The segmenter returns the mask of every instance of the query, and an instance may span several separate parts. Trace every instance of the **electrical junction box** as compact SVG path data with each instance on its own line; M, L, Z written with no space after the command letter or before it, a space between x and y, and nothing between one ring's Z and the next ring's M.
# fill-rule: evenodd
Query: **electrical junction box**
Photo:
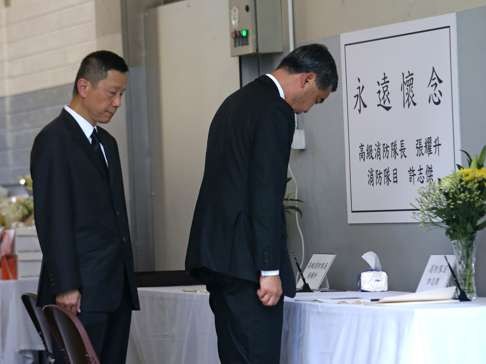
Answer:
M284 39L283 34L282 9L281 0L229 0L229 20L230 42L231 56L236 56L249 55L259 53L278 53L283 51L283 46Z

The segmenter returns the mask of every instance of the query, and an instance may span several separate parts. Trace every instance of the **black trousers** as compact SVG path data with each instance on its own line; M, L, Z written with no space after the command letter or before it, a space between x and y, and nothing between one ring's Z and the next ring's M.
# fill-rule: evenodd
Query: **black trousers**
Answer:
M263 305L258 298L257 293L258 285L252 282L214 274L208 279L207 288L210 294L210 305L215 317L215 323L218 340L218 352L222 364L279 364L283 313L283 297L276 306L267 307Z
M125 287L123 296L119 307L114 312L81 312L78 317L83 324L86 330L99 359L101 364L124 364L126 359L132 311L129 293L125 281Z

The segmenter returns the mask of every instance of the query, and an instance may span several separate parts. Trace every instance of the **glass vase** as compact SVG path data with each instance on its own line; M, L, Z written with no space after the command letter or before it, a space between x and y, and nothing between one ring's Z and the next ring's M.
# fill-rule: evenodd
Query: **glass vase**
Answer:
M477 298L475 278L475 262L476 258L477 242L474 235L472 236L466 237L452 241L453 250L456 258L455 270L457 278L461 287L467 295L469 299L473 300Z

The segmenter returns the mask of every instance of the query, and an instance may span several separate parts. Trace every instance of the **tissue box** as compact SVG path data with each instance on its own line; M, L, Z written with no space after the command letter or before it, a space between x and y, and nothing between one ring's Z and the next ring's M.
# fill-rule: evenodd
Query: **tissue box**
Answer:
M380 292L388 290L388 280L387 273L383 271L366 271L361 273L360 278L360 287L362 291L375 292Z

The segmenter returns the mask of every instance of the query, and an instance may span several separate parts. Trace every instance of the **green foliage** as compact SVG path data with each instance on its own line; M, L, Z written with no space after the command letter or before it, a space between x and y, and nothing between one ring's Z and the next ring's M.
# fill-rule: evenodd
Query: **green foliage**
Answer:
M419 190L419 195L417 199L418 210L416 217L423 224L430 224L443 227L451 240L461 240L473 238L477 232L486 227L486 168L484 168L484 161L486 157L486 145L479 155L471 156L465 151L469 166L465 168L464 167L438 181L433 182Z
M479 154L472 157L471 156L467 151L463 150L460 151L466 155L467 163L468 161L468 166L471 168L479 169L484 168L484 164L486 157L486 146L485 144ZM458 165L459 170L460 169L465 168L462 166Z
M302 218L303 214L301 207L303 203L303 201L294 197L292 194L288 193L287 192L283 200L284 211L287 213L297 213ZM287 177L287 179L286 183L290 182L292 179L291 177Z

